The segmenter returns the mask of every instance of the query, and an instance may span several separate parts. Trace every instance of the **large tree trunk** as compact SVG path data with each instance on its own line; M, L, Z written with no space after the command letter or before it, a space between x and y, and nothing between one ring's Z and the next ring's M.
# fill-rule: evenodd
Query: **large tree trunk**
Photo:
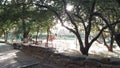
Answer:
M80 49L82 54L88 56L88 52L90 47L86 46L88 47L82 48Z
M37 29L36 39L36 43L35 41L36 45L38 43L37 39L38 39L39 27Z
M23 39L24 43L27 43L28 41L28 37L29 31L25 31L23 35Z
M50 27L48 27L47 32L46 44L45 46L48 47L48 42L50 30Z
M6 32L4 32L5 42L8 42L8 33Z
M22 18L22 22L23 34L23 42L26 43L28 42L28 40L29 28L28 30L27 25L24 18L23 20Z
M82 54L88 56L88 52L91 45L87 42L84 43L86 44L83 44L82 39L81 39L79 34L76 34L80 47L80 50ZM87 41L86 39L85 41ZM84 47L84 45L85 45L85 46Z

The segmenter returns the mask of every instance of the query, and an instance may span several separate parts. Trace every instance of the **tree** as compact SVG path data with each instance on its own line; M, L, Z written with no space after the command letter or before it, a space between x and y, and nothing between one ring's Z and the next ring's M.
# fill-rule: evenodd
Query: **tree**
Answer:
M13 21L11 21L14 18L12 17L13 14L12 11L13 11L13 9L10 10L11 5L9 3L7 0L4 1L4 0L0 2L1 7L0 7L0 25L1 27L0 28L1 28L1 35L4 34L4 37L5 37L5 42L7 42L7 39L8 39L8 33L12 29L14 25L14 22ZM11 14L10 14L11 13ZM11 19L11 20L10 20Z
M67 29L74 33L76 36L79 42L80 47L80 51L83 53L81 54L88 55L89 48L90 48L94 41L96 41L98 37L102 34L103 30L107 28L108 26L110 30L113 34L115 37L115 33L114 31L111 27L117 23L119 23L119 21L116 21L111 24L107 22L109 21L106 22L106 20L103 16L102 13L98 13L99 9L98 11L97 7L101 6L99 5L101 1L103 3L104 1L88 0L74 0L76 1L70 0L60 0L62 1L58 0L59 1L50 0L52 1L48 3L51 3L53 1L54 3L50 5L44 1L44 4L36 4L37 6L47 8L47 9L52 11L54 14L55 12L55 14L60 21L63 26ZM97 35L92 39L90 41L89 37L90 39L90 35L92 31L92 29L91 31L94 20L96 17L101 18L102 21L103 19L105 26L101 28ZM79 25L83 25L84 33L85 35L84 36L85 40L83 41L81 37L79 29L80 29L79 26ZM74 6L73 10L72 11L68 11L66 8L68 4L70 4ZM66 20L70 22L68 23L72 25L72 27L71 27L64 25L64 23ZM114 1L109 1L111 2L107 2L104 4L114 3ZM79 21L74 20L76 19Z
M102 3L99 5L100 6L96 8L100 11L96 11L98 12L103 15L101 16L104 17L108 22L108 24L110 24L116 21L119 21L119 15L120 17L119 13L119 9L117 8L119 8L115 3L109 2L108 4ZM113 51L113 47L114 39L115 39L113 34L110 29L107 29L107 31L104 31L102 34L103 41L105 46L107 47L109 51ZM100 25L97 25L100 26L101 24L101 27L105 25L106 25L103 20L96 20L103 23L95 23ZM110 35L106 38L111 38L109 39L110 43L111 44L108 44L105 38L105 34L109 34ZM115 27L117 25L110 26L114 29L111 30L114 30L116 33L117 31L115 31ZM106 6L110 6L111 7L108 7ZM98 29L100 28L98 27ZM112 5L113 6L111 6L111 5ZM104 7L103 8L103 6L104 6Z
M120 48L120 40L118 38L119 33L117 32L116 32L115 28L116 24L112 25L108 24L111 23L119 23L120 22L119 19L120 15L119 14L119 8L118 10L119 6L120 5L116 4L116 1L114 0L112 1L108 1L107 0L108 4L103 4L105 3L101 4L105 6L101 8L101 6L100 9L101 9L100 12L96 13L96 17L97 16L103 20L104 22L108 27L110 31L111 36L113 36L115 37L114 38ZM112 44L113 41L113 39L111 39L112 41L111 41L112 45L110 45L110 49L112 49L113 43ZM111 7L107 7L108 6L109 6ZM101 11L102 9L102 13ZM112 37L110 37L112 38L114 37ZM114 3L113 4L113 2L114 2ZM111 6L111 5L112 5L113 6Z
M34 13L34 14L33 18L32 18L34 22L33 21L33 26L35 29L36 34L37 32L36 37L36 44L37 42L38 34L42 29L45 33L46 32L49 30L47 29L53 27L53 25L56 24L52 21L54 20L51 12L50 11L42 10L38 10L38 13ZM32 29L33 29L33 28L32 27Z
M0 24L2 29L4 28L4 30L8 29L8 26L9 24L12 29L14 27L16 33L23 34L23 38L26 38L27 40L29 32L36 32L37 29L37 35L38 34L40 29L46 30L47 32L47 26L50 25L52 26L53 18L52 13L48 11L46 11L46 9L39 8L32 3L38 3L38 1L34 0L23 0L17 1L19 0L10 0L12 1L5 0L1 1L3 0L1 0L0 3L1 3L0 10L0 21L1 19L0 23L1 22ZM34 29L35 27L36 29Z

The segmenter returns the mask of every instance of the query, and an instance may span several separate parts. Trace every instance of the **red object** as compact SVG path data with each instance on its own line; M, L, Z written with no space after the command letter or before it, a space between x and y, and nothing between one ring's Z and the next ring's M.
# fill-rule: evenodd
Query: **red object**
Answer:
M50 36L48 40L52 42L55 38L55 36Z

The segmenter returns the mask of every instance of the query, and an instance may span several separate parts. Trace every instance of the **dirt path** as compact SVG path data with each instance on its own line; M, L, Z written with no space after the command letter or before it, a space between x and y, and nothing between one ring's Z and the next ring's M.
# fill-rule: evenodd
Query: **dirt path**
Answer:
M32 56L27 55L22 52L18 50L14 50L12 47L12 46L9 45L4 43L0 43L0 68L60 68L56 66L53 64L49 64L45 62L39 60L39 62L37 59L30 57Z

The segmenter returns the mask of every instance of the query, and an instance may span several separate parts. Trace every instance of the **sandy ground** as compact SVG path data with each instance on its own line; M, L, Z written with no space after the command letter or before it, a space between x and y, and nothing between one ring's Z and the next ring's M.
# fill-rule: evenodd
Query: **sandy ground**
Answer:
M56 49L59 53L70 52L74 51L75 52L80 53L79 47L80 48L78 44L79 43L75 41L77 40L53 40L55 41L49 42L48 47L51 47ZM107 57L113 57L120 58L120 48L117 46L114 48L113 49L114 52L109 52L106 47L106 45L105 47L103 43L101 44L97 42L94 42L92 46L91 46L89 50L89 54L98 55L98 56ZM32 44L33 47L34 46L39 46L37 47L41 46L39 47L45 47L45 44L46 40L43 40L43 43L38 45ZM30 42L27 44L31 44Z

